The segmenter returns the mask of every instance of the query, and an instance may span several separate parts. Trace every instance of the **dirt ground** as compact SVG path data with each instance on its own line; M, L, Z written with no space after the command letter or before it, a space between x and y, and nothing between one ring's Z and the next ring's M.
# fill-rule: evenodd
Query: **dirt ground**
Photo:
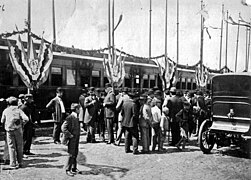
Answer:
M130 153L126 154L124 151L124 146L123 142L120 146L109 145L99 142L94 144L86 143L86 135L81 135L80 150L79 155L77 159L78 163L78 169L83 173L72 177L66 176L65 172L63 168L67 154L66 150L66 146L54 144L52 139L51 134L47 133L47 135L41 136L35 139L31 150L35 155L24 159L24 167L16 170L8 170L8 165L0 165L0 180L24 180L28 179L33 180L49 180L53 179L57 180L66 179L88 179L93 180L97 179L108 180L115 180L119 179L132 180L147 180L151 179L176 180L184 179L189 180L191 179L196 180L213 180L217 179L222 180L251 180L251 160L243 157L239 150L227 148L223 148L219 150L214 149L212 154L207 155L203 154L197 146L195 137L191 141L184 151L180 151L176 148L165 144L166 152L153 152L149 154L144 154L134 155ZM4 141L0 141L0 155L3 155ZM138 149L141 150L141 145Z

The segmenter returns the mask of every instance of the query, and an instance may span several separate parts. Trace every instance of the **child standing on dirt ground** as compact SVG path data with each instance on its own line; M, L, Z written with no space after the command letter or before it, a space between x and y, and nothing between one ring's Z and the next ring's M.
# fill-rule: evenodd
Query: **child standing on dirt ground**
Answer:
M177 144L175 145L179 150L182 142L182 149L185 149L185 145L188 138L189 122L193 120L192 112L190 107L191 107L189 102L185 101L183 104L183 109L179 111L176 115L176 117L179 123L181 134L181 138Z
M163 107L162 112L162 114L160 124L161 131L160 144L160 151L164 151L165 149L163 148L164 142L166 138L166 133L169 128L169 124L170 118L168 117L169 111L170 110L166 107Z

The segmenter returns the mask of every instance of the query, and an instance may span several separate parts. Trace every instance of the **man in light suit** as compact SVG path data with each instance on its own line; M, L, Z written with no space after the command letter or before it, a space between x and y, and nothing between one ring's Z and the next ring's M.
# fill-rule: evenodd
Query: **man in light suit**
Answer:
M46 108L51 109L53 113L52 112L52 117L54 121L53 137L55 145L56 144L60 144L60 138L61 126L63 121L65 117L65 113L66 113L64 104L62 100L63 93L63 89L59 87L58 87L56 91L56 97L53 98L46 106Z
M113 125L115 116L116 104L116 100L115 95L113 91L112 85L109 83L108 82L105 86L106 89L105 90L107 94L104 100L103 106L105 107L105 115L107 126L108 136L108 140L107 144L110 144L114 142Z
M84 121L85 111L85 107L84 105L85 99L87 96L87 91L86 89L82 89L81 95L80 95L79 99L80 109L79 118L80 126L82 131L85 131Z

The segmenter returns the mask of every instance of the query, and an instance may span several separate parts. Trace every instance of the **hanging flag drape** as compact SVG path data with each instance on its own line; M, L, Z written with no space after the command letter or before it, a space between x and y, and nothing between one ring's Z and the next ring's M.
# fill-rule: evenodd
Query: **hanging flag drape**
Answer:
M241 3L246 6L251 6L251 0L241 0Z
M175 84L176 80L176 67L173 61L172 61L167 58L163 57L161 58L155 59L156 64L158 65L160 77L161 78L163 91L171 87Z
M208 68L203 65L202 64L202 68L201 69L201 64L198 64L195 71L196 79L196 83L198 87L206 87L208 79L208 73L209 75Z
M107 59L104 57L103 65L105 70L105 72L109 82L115 86L118 87L120 87L123 83L125 75L125 70L124 59L125 59L124 57L122 58L121 52L120 54L117 58L116 53L114 57L111 56L113 55L108 54L108 59Z
M37 88L46 81L48 77L49 69L51 63L53 59L52 47L52 43L49 47L46 47L46 45L42 37L38 56L36 53L32 39L31 39L28 51L26 54L25 50L20 36L19 34L18 39L16 44L14 47L8 40L9 54L12 65L14 69L20 76L25 85L30 89Z

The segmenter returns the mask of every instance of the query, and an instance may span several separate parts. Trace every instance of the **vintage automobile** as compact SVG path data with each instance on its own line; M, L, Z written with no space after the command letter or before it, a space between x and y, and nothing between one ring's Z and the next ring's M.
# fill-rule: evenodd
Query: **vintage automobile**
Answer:
M251 158L251 73L245 72L241 73L229 73L225 74L217 75L212 79L212 94L211 113L210 118L204 121L201 125L199 131L198 142L201 150L205 153L210 153L214 146L217 145L217 147L232 146L240 147L247 156L249 158Z

